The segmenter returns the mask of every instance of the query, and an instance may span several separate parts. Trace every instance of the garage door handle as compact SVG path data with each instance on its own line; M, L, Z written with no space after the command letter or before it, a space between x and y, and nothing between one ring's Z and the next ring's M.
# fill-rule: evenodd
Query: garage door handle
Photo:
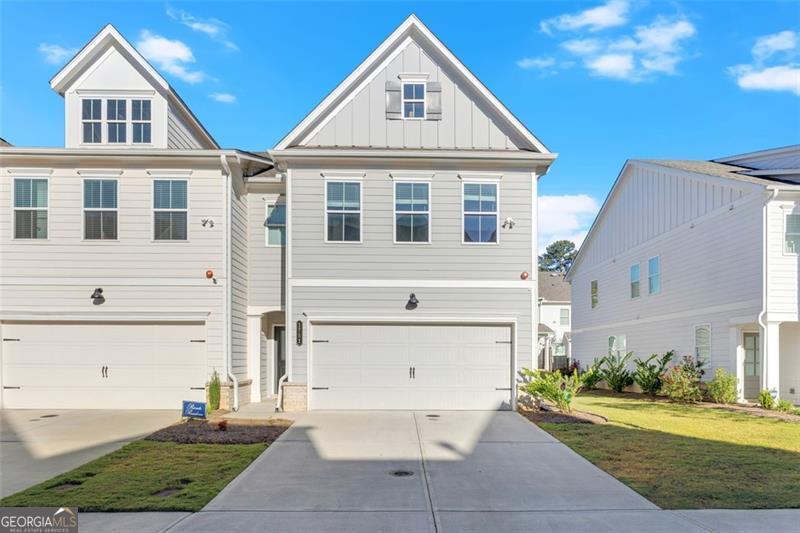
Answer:
M312 387L312 390L329 390L329 387Z
M18 338L3 338L2 340L5 342L18 342L21 340Z
M510 387L506 388L497 388L494 390L499 391L510 391L513 389Z
M312 340L312 343L329 343L329 340Z
M11 389L18 390L22 388L19 386L4 386L3 389Z
M190 387L190 390L205 390L205 387Z
M199 339L192 339L191 338L190 343L205 343L206 341L207 340Z
M496 341L496 343L501 344L512 344L512 341Z

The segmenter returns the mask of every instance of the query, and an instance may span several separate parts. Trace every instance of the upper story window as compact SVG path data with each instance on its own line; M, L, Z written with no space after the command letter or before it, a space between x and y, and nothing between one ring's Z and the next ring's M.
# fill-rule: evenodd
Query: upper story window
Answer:
M356 181L326 181L326 229L325 242L361 242L361 217L362 213L361 196L361 183Z
M707 324L695 326L694 331L695 356L697 361L704 361L706 362L710 361L711 351L711 326Z
M430 243L430 183L409 183L397 182L395 186L395 243Z
M785 229L784 252L788 254L796 254L800 253L800 214L787 213L785 220Z
M286 242L286 204L283 202L266 203L266 217L265 221L266 233L266 246L285 246Z
M14 239L48 239L48 179L41 179L16 178L14 182Z
M570 309L568 308L561 308L560 311L560 325L564 326L568 326L570 322Z
M640 295L640 268L639 264L635 264L630 267L630 298L638 298Z
M131 102L132 140L134 144L142 143L146 144L151 142L151 100L134 99Z
M153 184L154 210L154 240L158 241L165 240L173 240L184 241L188 239L187 219L188 215L187 180L155 180Z
M499 219L498 202L498 183L463 183L463 243L477 244L486 243L497 243Z
M102 111L101 103L101 99L82 99L82 143L102 143L102 119L101 115Z
M123 99L107 99L106 104L107 136L108 143L126 143L126 129L127 125L126 120L127 102Z
M656 256L648 259L648 286L649 294L655 294L660 293L661 287L661 280L660 257Z
M426 83L407 82L402 84L402 106L404 119L425 119L425 101L426 103L425 93Z
M590 291L591 299L591 308L595 308L599 305L598 286L598 280L592 280L590 285L591 285Z
M114 240L118 239L117 180L109 179L86 179L84 183L84 195L83 199L84 215L84 240Z

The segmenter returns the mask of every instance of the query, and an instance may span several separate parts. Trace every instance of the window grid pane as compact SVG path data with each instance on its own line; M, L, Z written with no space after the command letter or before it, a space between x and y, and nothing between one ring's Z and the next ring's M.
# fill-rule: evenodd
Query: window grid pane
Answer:
M800 214L787 214L786 219L785 241L784 252L790 254L796 254L800 253Z
M361 184L354 182L328 182L326 198L326 228L327 240L331 242L360 242Z

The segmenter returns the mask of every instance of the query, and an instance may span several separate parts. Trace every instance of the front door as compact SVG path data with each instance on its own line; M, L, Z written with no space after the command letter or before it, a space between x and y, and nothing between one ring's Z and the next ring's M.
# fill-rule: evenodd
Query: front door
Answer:
M286 368L285 339L285 326L276 326L274 330L275 354L275 388L276 394L279 390L279 382L281 378L286 372Z
M760 390L761 380L760 334L755 332L743 332L744 358L744 377L743 390L745 399L753 399L757 398Z

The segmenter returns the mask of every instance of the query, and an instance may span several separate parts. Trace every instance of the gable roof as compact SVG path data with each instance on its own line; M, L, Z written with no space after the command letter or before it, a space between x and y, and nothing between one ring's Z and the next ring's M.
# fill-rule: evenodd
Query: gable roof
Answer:
M539 271L538 282L539 298L547 302L569 302L571 299L571 288L570 283L565 280L562 273L546 271Z
M183 100L160 74L121 34L113 25L107 24L51 78L50 83L51 88L63 96L66 91L78 78L88 68L111 46L115 46L134 67L149 80L152 85L166 96L167 100L184 115L205 141L213 148L219 148L218 143L197 118Z
M283 150L302 143L308 139L325 118L347 103L358 93L357 89L369 81L371 75L377 71L379 66L410 38L422 44L426 44L438 53L441 60L448 64L460 77L474 88L476 92L489 106L495 110L509 128L516 132L526 143L521 149L549 154L549 151L497 98L415 15L411 15L397 28L353 71L310 112L301 122L276 144L274 150Z
M713 159L713 161L721 163L734 164L752 169L761 170L775 168L789 168L797 169L800 158L800 144L796 144L777 148L768 149L731 156ZM775 162L780 164L776 167Z

